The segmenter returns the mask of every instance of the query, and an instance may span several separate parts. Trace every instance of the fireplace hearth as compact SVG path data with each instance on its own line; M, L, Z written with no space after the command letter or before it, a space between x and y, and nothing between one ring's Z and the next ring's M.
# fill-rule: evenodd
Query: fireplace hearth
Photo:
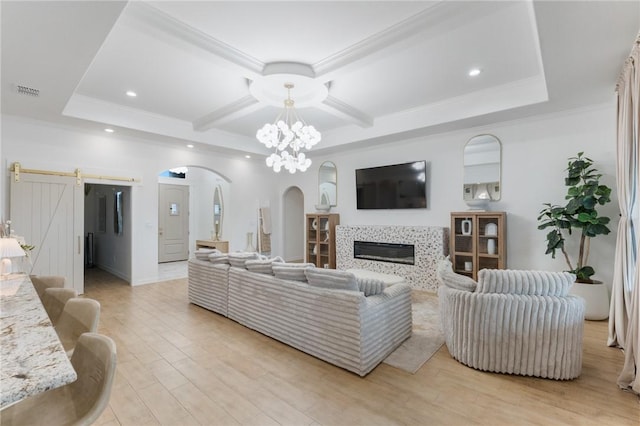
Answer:
M363 259L375 261L395 263L406 265L415 265L415 249L413 244L401 244L380 242L354 241L353 250L355 259Z

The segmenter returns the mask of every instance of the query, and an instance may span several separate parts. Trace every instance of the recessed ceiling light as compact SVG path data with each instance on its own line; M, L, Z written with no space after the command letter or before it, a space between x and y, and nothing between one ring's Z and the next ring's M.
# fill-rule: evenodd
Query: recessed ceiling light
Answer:
M192 144L188 144L187 147L190 148L194 148L194 145Z
M133 91L130 90L126 92L126 95L130 97L136 97L137 95L137 93Z
M249 155L245 155L245 158L249 159L252 157Z
M468 75L474 77L474 76L478 76L481 72L481 69L477 68L474 68L469 71Z
M113 133L114 131L113 129L109 128L105 128L104 131L108 133Z

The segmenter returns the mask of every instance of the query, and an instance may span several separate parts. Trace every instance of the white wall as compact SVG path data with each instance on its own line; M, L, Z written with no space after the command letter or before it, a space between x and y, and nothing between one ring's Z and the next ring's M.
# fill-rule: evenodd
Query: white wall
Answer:
M341 224L358 225L424 225L449 226L449 212L467 210L462 198L463 176L462 154L465 143L474 135L488 133L498 136L502 144L502 199L491 204L491 210L502 210L508 212L508 267L520 269L565 270L566 266L560 257L554 260L545 255L545 232L537 230L537 216L544 202L563 203L566 190L563 184L567 158L583 151L596 162L596 166L604 175L603 182L614 189L613 200L601 213L612 218L610 235L598 238L592 242L590 263L596 268L596 277L608 283L612 281L618 209L615 187L615 107L613 103L555 114L417 138L389 145L347 151L339 154L311 155L314 164L307 173L274 173L261 162L191 151L184 148L157 147L140 140L70 130L18 118L2 116L2 164L6 171L12 161L22 161L23 167L69 170L79 167L88 173L98 170L111 175L133 176L143 180L132 187L133 245L132 280L134 284L154 281L157 275L157 176L162 170L181 165L195 165L213 170L230 179L229 194L225 198L226 209L224 239L230 240L231 250L242 250L246 245L246 233L256 230L256 211L259 206L270 205L273 219L272 254L282 254L283 195L290 186L303 189L305 212L313 212L318 200L318 168L324 160L336 163L338 173L337 206L330 211L340 213ZM383 211L355 209L355 169L423 159L427 161L428 209ZM8 200L7 178L5 173L2 200ZM2 214L7 217L8 208Z
M463 147L470 138L478 134L490 133L498 137L502 144L502 200L491 203L490 210L507 211L508 266L514 269L567 270L561 255L554 260L545 254L545 231L537 230L537 217L545 202L563 204L566 191L564 176L568 158L582 151L595 161L595 165L604 175L602 182L613 188L612 203L602 208L602 214L611 217L611 234L592 240L590 262L596 270L596 277L610 284L612 280L616 230L619 210L615 188L615 107L613 103L541 117L537 117L413 139L387 146L379 146L322 156L310 154L314 164L306 174L284 175L279 185L281 191L294 183L305 192L305 211L312 212L317 201L317 174L319 165L326 160L334 161L338 171L338 204L330 211L340 213L340 223L351 225L424 225L449 226L451 211L465 211L467 207L463 200ZM428 208L412 210L357 210L355 204L355 169L359 168L400 163L425 159L428 164Z
M225 200L226 205L234 206L231 212L227 209L224 239L229 239L231 251L245 248L247 230L255 232L256 212L259 203L277 206L279 198L274 196L274 174L260 162L255 162L242 158L189 149L178 142L175 147L155 144L122 135L73 129L13 116L2 115L2 166L4 170L1 198L4 204L3 217L8 217L8 170L12 162L20 161L24 168L72 171L79 167L84 173L94 173L112 176L134 177L140 181L131 184L132 248L131 281L133 285L157 281L158 174L167 169L182 165L203 167L214 171L230 180L230 194ZM273 242L275 253L281 248L277 240ZM279 224L274 222L274 232L279 233ZM279 208L273 208L273 213L278 216Z

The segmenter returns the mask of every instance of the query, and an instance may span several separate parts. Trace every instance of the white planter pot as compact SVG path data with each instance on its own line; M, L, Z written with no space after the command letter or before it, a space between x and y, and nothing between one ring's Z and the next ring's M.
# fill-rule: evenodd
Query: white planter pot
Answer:
M603 283L588 284L575 282L572 286L569 292L570 294L581 297L585 300L585 319L590 320L603 320L608 318L609 312L609 294L607 286Z

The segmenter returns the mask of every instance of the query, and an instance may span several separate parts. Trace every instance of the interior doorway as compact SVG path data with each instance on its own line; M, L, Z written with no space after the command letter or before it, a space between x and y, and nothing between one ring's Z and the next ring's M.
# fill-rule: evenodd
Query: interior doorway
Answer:
M130 186L89 183L84 184L84 269L85 283L89 285L112 281L129 284L131 280L132 256L132 221L131 210L132 192ZM105 280L104 276L111 277Z
M158 193L158 263L181 261L187 260L189 255L189 186L181 185L164 184L160 183Z
M303 262L305 257L304 248L304 195L300 188L294 186L289 188L284 192L283 199L283 256L286 262Z
M206 168L196 166L182 165L160 172L158 178L159 189L158 228L166 234L166 225L163 225L162 216L167 214L171 206L161 201L162 195L161 186L180 187L189 194L187 199L179 203L188 211L187 236L186 246L187 254L183 260L167 260L161 255L162 245L159 235L158 246L158 279L162 281L172 279L187 277L187 264L186 260L196 248L196 240L212 240L216 232L215 197L216 187L219 191L218 198L218 232L220 240L224 240L228 233L228 226L222 214L228 204L230 186L228 180L214 171Z

